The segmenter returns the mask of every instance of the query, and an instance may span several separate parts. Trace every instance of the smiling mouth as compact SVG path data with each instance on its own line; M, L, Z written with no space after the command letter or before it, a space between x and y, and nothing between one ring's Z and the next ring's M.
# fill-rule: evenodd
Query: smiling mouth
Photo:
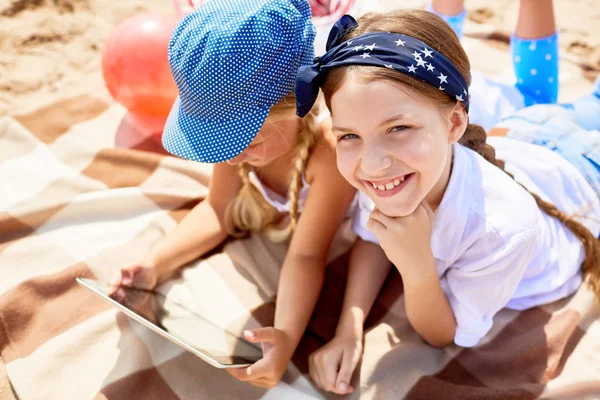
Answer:
M401 191L409 182L414 175L414 173L410 173L405 175L400 176L393 179L373 181L365 180L364 182L374 191L376 195L385 197L394 195Z
M365 181L374 189L381 191L392 190L396 187L400 186L404 181L410 177L413 173L403 175L392 180L385 181L379 180L381 181Z

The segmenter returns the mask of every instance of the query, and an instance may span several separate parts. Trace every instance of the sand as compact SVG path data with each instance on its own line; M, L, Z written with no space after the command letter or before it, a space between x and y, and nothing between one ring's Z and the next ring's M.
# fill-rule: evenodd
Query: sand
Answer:
M169 0L0 0L0 113L18 114L25 113L63 97L73 96L84 92L93 93L110 101L110 97L104 85L101 70L101 59L104 42L115 26L132 15L147 12L175 13Z
M101 59L104 43L113 28L131 15L147 12L158 12L166 14L175 14L171 0L0 0L0 114L23 114L63 98L85 93L92 93L111 102L103 81L101 71ZM560 32L560 45L563 59L573 65L588 81L596 77L600 69L600 0L555 0L555 9ZM505 38L515 25L518 0L466 0L469 11L464 33L468 36L484 36L495 48L506 49ZM383 9L398 7L421 7L426 2L415 0L379 0ZM483 57L480 64L484 64L484 53L480 51L474 57ZM490 41L489 37L501 40Z

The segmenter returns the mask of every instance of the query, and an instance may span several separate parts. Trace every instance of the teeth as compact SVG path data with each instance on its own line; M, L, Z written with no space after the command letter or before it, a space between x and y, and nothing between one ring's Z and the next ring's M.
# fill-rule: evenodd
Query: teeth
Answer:
M402 177L396 179L390 182L389 182L385 185L379 185L372 182L368 182L372 185L372 187L381 191L390 190L404 182L406 176L402 176Z

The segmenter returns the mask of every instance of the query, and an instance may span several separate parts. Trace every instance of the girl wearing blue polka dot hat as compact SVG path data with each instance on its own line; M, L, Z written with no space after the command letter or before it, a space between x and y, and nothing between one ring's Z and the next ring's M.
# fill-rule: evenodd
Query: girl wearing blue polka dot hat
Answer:
M310 375L320 388L342 394L352 392L351 377L362 355L363 323L392 265L402 277L407 319L423 340L438 348L453 344L464 347L477 346L492 330L495 315L503 308L522 310L563 299L575 293L584 281L600 300L600 78L593 93L569 105L546 104L527 107L501 122L488 136L481 126L471 124L468 115L472 100L469 95L470 62L453 30L438 17L422 10L400 10L384 14L368 14L356 20L346 15L331 30L326 53L299 71L295 90L299 116L309 111L321 88L330 112L336 141L337 165L342 175L360 192L353 227L359 238L352 252L343 307L334 339L310 357Z
M152 288L186 263L203 255L221 243L229 236L257 235L263 232L274 241L289 242L278 288L274 326L246 332L246 339L263 345L264 358L249 368L229 371L233 376L261 387L273 387L282 376L307 325L323 283L326 262L336 235L350 207L355 191L340 175L335 165L335 144L330 132L318 120L318 107L301 120L295 113L294 83L298 68L313 61L314 29L307 0L211 0L183 19L175 29L169 48L169 61L180 94L171 112L163 134L163 147L174 155L190 160L214 164L208 197L191 211L176 229L139 261L121 269L114 283ZM342 240L339 244L348 247L351 240Z

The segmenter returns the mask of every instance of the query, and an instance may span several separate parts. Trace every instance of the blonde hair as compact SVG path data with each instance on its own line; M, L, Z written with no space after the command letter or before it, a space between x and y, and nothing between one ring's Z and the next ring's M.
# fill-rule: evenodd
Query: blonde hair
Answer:
M346 34L344 41L368 32L392 32L404 34L418 39L442 54L454 64L469 85L471 81L469 60L453 30L440 18L430 13L419 10L399 10L385 14L369 13L360 18L358 27ZM366 81L384 80L407 85L436 103L444 110L456 106L456 101L436 88L404 74L385 68L362 66L349 66L334 69L328 74L322 88L327 106L330 108L331 97L340 86L347 72L353 70L360 71L360 77ZM586 280L600 301L600 241L579 221L561 211L553 204L545 201L520 184L535 200L539 208L549 215L557 219L579 238L583 245L586 253L586 258L582 265L582 270ZM514 179L512 175L504 170L504 162L496 158L494 148L486 143L487 134L480 125L468 124L465 132L459 141L459 143L477 152L489 162L501 169Z
M316 119L320 107L317 107L302 119L300 130L297 134L291 151L297 153L294 163L291 182L287 195L291 205L289 216L289 224L283 228L277 228L273 225L278 222L279 212L270 204L266 201L261 193L249 179L250 166L244 163L239 166L239 173L243 184L237 196L231 201L226 210L225 218L227 231L234 237L241 237L251 232L265 231L269 238L276 242L284 242L290 237L297 225L299 216L299 193L303 184L303 178L309 158L317 140L320 131ZM271 108L267 121L277 120L295 115L295 99L293 93L290 94Z

